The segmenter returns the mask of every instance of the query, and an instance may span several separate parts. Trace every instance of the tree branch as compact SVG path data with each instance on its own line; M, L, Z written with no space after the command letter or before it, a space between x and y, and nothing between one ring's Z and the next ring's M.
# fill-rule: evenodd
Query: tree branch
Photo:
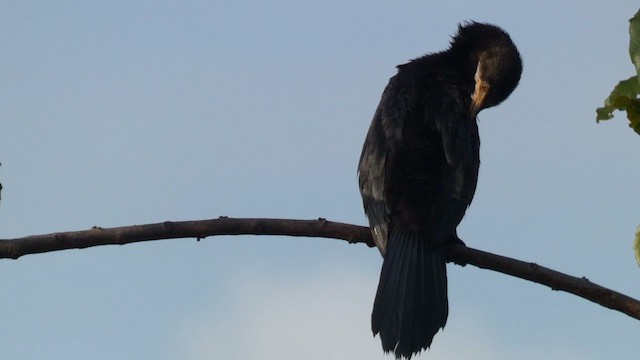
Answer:
M84 231L67 232L30 236L21 238L0 240L0 258L16 259L24 255L71 249L78 249L103 245L122 245L135 242L179 238L195 238L199 240L209 236L222 235L278 235L331 238L345 240L351 243L365 243L370 247L374 247L369 228L360 226L328 221L321 218L316 220L256 219L238 219L221 217L213 220L172 222L111 228L101 228L97 227ZM469 264L485 269L489 269L545 285L554 290L560 290L568 292L640 320L640 301L591 282L587 279L570 276L535 264L485 252L467 247L457 245L447 248L448 261L460 264Z

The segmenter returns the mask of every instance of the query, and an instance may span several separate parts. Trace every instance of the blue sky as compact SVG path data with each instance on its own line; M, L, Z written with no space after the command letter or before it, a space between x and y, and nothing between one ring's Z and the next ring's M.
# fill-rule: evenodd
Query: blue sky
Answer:
M191 1L90 2L82 1L4 1L0 6L0 180L4 187L0 209L0 237L9 238L52 232L226 216L241 217L323 218L365 225L357 186L356 167L362 143L381 93L396 65L426 53L445 49L459 22L470 19L498 24L510 33L525 60L521 85L503 105L481 112L482 164L477 195L458 232L469 246L537 263L590 280L639 298L640 273L631 249L634 230L640 222L639 137L628 129L623 113L610 122L595 125L595 111L616 82L634 73L627 56L628 20L639 8L634 1L602 2L410 1L403 4L359 1L245 1L223 2ZM245 236L173 240L42 254L0 261L3 294L0 305L5 310L0 329L3 359L384 359L379 342L370 335L370 314L382 260L375 249L328 239ZM444 332L437 335L431 350L419 359L636 359L640 330L638 321L570 295L491 271L449 265L450 317Z

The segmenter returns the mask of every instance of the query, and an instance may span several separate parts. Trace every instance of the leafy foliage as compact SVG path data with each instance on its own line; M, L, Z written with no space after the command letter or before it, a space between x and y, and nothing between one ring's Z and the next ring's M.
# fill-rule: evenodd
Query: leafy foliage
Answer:
M640 73L640 9L630 20L630 39L629 52L631 60L636 69L636 75L619 82L609 96L604 102L604 107L596 109L597 116L595 121L608 120L613 118L613 110L620 110L626 111L630 124L636 133L640 134L640 99L637 98L640 91L640 81L638 76Z

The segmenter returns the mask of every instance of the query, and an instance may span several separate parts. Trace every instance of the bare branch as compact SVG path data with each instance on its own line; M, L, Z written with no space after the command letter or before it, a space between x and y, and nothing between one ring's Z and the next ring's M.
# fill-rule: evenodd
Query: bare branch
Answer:
M453 246L448 249L448 259L457 263L467 263L485 269L492 270L548 286L553 290L565 291L599 304L605 307L622 312L640 321L640 301L626 295L601 286L590 281L585 277L574 277L539 265L535 263L526 262L503 256L494 254L463 246Z
M364 243L371 247L374 246L368 227L328 221L322 218L314 220L260 219L240 219L221 217L213 220L172 222L111 228L103 228L95 227L87 231L66 232L31 236L13 239L0 240L0 258L9 258L16 259L24 255L63 250L84 248L103 245L121 245L135 242L179 238L194 238L201 239L209 236L222 235L278 235L331 238L345 240L351 243ZM460 264L469 264L485 269L489 269L545 285L554 290L560 290L568 292L640 320L640 302L628 296L597 285L584 278L574 277L534 264L457 245L447 248L448 260Z

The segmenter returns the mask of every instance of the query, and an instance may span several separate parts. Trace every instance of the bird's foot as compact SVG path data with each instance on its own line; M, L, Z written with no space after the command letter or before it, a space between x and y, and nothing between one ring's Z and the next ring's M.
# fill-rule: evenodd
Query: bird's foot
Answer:
M465 246L466 248L466 244L456 235L452 237L448 240L449 245L458 245Z
M459 246L463 246L466 247L466 244L456 235L455 235L448 239L447 245L451 247ZM457 265L463 266L463 267L467 265L467 263L462 261L458 261L454 259L453 262Z

